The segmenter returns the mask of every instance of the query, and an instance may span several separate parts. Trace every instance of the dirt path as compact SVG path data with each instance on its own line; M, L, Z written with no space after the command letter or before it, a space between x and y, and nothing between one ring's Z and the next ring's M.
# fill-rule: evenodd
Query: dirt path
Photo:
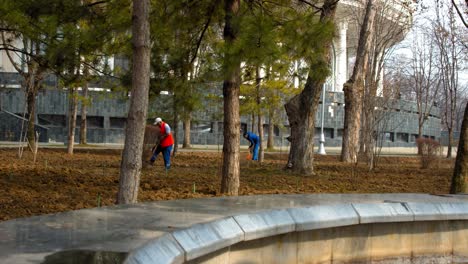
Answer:
M37 164L32 164L31 153L27 152L22 160L17 159L15 149L0 149L0 220L93 207L101 205L110 205L114 203L118 185L120 150L78 150L75 155L69 157L63 149L41 149ZM286 157L284 154L266 154L266 160L263 165L247 160L241 160L241 195L293 193L390 193L394 192L429 193L448 193L454 160L441 159L429 170L419 170L419 160L415 158L384 157L375 171L369 173L364 164L353 166L339 163L336 156L316 156L316 176L306 178L295 175L283 169ZM154 166L143 169L139 201L149 201L214 196L219 196L219 177L221 169L221 154L214 152L180 152L173 160L171 169L166 176L160 156Z

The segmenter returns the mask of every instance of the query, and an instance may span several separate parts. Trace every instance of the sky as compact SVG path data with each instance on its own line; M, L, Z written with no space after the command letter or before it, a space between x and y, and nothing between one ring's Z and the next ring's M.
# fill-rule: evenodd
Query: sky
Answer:
M408 33L405 38L401 43L397 45L394 55L394 57L400 57L404 56L409 57L411 56L411 52L410 48L416 41L415 37L422 32L421 27L427 26L430 22L435 20L436 16L436 0L422 0L419 4L416 12L413 17L413 23L414 25ZM459 72L459 79L460 83L464 86L468 86L468 63L465 59L464 66L465 69ZM457 13L456 15L456 20L458 24L464 33L468 35L468 29L463 24ZM468 8L465 3L459 0L455 0L460 10L464 9L465 10ZM451 3L451 0L439 0L439 2L447 6ZM444 13L449 11L445 11Z

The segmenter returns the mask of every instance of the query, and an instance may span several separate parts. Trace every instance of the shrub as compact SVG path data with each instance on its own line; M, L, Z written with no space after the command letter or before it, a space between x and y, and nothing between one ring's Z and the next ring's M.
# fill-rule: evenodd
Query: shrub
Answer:
M438 158L438 154L440 150L440 143L430 138L419 138L415 141L418 147L421 162L421 168L425 169L430 167L433 162Z

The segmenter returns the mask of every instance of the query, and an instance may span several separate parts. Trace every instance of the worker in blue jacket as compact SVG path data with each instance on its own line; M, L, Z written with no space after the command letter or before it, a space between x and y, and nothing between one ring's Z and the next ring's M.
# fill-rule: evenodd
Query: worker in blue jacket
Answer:
M252 160L258 160L258 154L260 141L259 137L255 134L247 131L243 133L243 137L249 141L250 143L249 150L252 154Z

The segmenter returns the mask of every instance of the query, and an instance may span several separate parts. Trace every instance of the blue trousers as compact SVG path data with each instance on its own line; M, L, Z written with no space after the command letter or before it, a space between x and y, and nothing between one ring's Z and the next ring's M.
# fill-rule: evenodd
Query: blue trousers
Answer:
M253 147L252 160L258 160L259 145L257 142Z
M151 158L150 161L153 162L155 161L159 153L162 152L163 154L164 164L166 169L169 169L171 164L170 163L170 156L173 146L174 145L171 145L167 147L161 147L158 145L156 149L155 149Z

